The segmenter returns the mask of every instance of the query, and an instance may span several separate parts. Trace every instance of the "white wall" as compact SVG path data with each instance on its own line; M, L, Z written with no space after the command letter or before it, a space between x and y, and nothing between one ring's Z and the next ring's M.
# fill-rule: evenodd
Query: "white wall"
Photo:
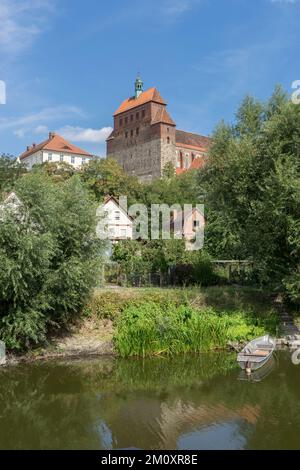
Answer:
M93 157L86 157L82 155L76 154L71 154L47 151L39 151L21 160L21 162L25 164L29 170L32 169L33 165L37 164L41 164L49 161L49 154L52 155L51 162L60 162L60 157L62 154L64 162L73 166L77 168L81 167L84 164L89 162ZM83 158L85 159L85 163L83 163ZM72 161L74 157L74 162Z
M37 152L21 160L21 163L25 164L26 166L29 170L36 164L41 164L43 160L42 150Z
M122 209L116 204L114 200L110 199L105 205L101 207L98 213L105 217L104 221L100 221L99 226L105 224L105 232L107 233L107 237L111 240L122 239L132 239L133 233L132 225L132 221ZM101 231L97 232L100 233Z
M83 155L77 154L69 154L60 152L48 151L43 151L43 163L46 162L60 162L60 158L62 155L63 159L63 162L66 163L75 167L79 167L86 163L87 163L93 158L91 157L87 157ZM52 159L50 160L48 155L52 155Z

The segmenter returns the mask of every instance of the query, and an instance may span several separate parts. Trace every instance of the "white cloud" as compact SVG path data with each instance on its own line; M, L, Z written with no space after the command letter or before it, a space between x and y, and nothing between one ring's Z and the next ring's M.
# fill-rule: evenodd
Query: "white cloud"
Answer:
M192 8L196 3L199 3L199 0L165 0L163 4L162 5L162 13L170 19L175 19Z
M47 134L49 131L48 127L45 125L38 125L33 131L33 133L38 135L43 134Z
M14 131L13 132L14 135L21 139L24 138L25 134L26 136L26 130L22 128L20 129L18 129Z
M36 130L37 129L41 130L41 126L45 123L56 121L76 116L84 117L83 112L78 108L74 106L59 106L55 107L51 107L45 108L36 113L29 114L19 117L12 117L4 118L0 119L0 131L10 129L23 130L25 136L25 132L28 132L33 125L37 124Z
M31 45L32 41L45 29L50 13L53 13L54 9L54 4L49 0L0 0L0 49L9 55L16 53Z
M271 3L275 3L288 4L292 4L296 3L296 0L270 0Z
M112 131L112 127L104 127L99 129L85 128L67 125L57 131L57 133L61 135L67 139L73 142L80 142L99 143L103 143L107 138Z

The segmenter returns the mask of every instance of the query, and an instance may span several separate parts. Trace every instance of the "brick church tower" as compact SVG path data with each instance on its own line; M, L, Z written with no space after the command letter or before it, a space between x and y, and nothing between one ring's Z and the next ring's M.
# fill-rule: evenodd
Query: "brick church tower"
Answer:
M135 82L135 94L121 104L114 114L114 128L107 140L107 157L114 157L127 173L136 176L142 181L150 181L161 176L165 165L170 161L178 171L188 169L196 157L192 149L199 152L198 157L205 156L208 145L208 138L176 130L176 125L166 110L167 105L156 88L151 88L145 91L143 89L143 82L138 76ZM181 132L181 142L179 150L177 143L177 134ZM186 151L183 157L182 151Z

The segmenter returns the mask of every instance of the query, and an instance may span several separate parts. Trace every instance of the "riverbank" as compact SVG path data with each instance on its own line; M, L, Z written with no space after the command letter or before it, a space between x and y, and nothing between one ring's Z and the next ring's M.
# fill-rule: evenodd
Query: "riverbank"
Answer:
M169 334L168 338L164 338L164 348L159 347L153 348L148 346L147 354L191 352L197 352L195 346L201 339L206 342L205 349L225 348L233 344L244 343L251 337L267 331L275 335L278 327L276 309L273 304L271 294L250 287L228 286L215 286L204 288L197 287L191 288L125 288L113 287L96 290L91 300L83 311L68 329L62 330L48 338L47 344L34 348L22 355L8 354L7 363L11 364L56 358L97 356L135 355L144 349L143 345L126 350L126 355L120 347L117 340L121 335L124 340L124 327L121 332L120 323L127 328L128 323L124 318L128 319L136 316L138 312L148 309L152 317L152 326L157 327L157 318L164 322L167 310L169 309L168 322L164 326L164 331L171 330L170 317L170 312L177 312L177 318L173 317L175 324L182 314L194 316L200 314L206 315L203 319L202 326L210 322L210 329L200 334L199 329L204 328L196 326L193 322L192 328L198 328L196 335L187 337L187 333L191 331L191 325L187 325L183 336L177 338L177 349L174 349L174 338ZM138 336L138 325L133 323L126 333L131 336ZM229 323L230 337L221 336L222 330ZM156 333L153 329L149 341L153 343ZM194 340L194 345L192 349L185 341L190 344ZM151 314L155 309L160 311L155 315ZM215 337L214 341L210 341L211 334ZM173 346L168 348L170 340ZM160 335L162 330L160 324L159 329ZM184 345L178 348L180 342Z

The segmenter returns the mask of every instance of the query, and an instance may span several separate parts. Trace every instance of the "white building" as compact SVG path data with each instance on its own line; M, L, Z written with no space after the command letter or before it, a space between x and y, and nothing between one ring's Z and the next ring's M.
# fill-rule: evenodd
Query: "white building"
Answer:
M123 240L132 239L133 235L133 220L127 213L118 203L118 201L112 196L110 196L105 199L104 204L98 210L98 215L104 218L99 221L97 232L100 237L104 233L107 239L111 240L113 242L117 242Z
M39 144L34 143L30 146L28 146L26 151L19 156L19 160L26 165L29 170L36 164L41 164L47 162L61 163L63 162L78 168L87 163L94 158L90 153L74 145L59 135L52 132L50 132L47 140Z

